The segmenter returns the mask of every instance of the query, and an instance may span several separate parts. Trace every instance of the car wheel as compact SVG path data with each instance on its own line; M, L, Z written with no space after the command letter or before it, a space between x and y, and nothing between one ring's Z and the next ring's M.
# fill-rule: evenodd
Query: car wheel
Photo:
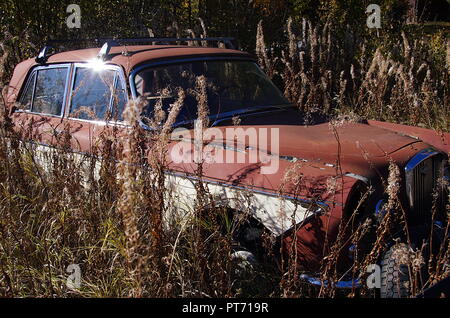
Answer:
M231 254L232 262L236 264L235 271L235 275L240 278L243 278L250 274L254 274L253 273L258 265L258 263L254 254L246 250L236 250Z
M394 252L395 250L393 245L383 256L381 262L381 285L380 294L381 298L405 298L410 296L410 291L409 287L410 279L410 275L408 266L404 264L398 264L397 257L395 257Z

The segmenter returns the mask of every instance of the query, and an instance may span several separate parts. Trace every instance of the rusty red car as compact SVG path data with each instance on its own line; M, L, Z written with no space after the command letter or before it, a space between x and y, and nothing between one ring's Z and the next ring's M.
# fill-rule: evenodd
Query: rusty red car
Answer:
M244 196L252 195L250 201L252 220L239 236L239 243L250 255L258 257L252 248L265 230L275 238L274 248L282 254L296 253L296 262L304 278L314 283L321 279L316 277L339 232L340 225L355 211L364 193L369 193L359 208L358 223L368 219L378 219L390 211L385 211L386 195L383 180L388 179L390 162L394 162L400 169L400 193L411 233L420 233L414 230L445 219L446 189L438 180L448 177L448 154L450 150L450 134L435 132L427 129L371 120L351 121L330 127L330 121L319 116L312 121L287 100L261 69L252 55L235 49L160 44L144 45L130 45L108 42L101 48L90 48L50 54L46 46L36 58L25 60L16 66L6 96L13 124L19 128L26 122L32 122L32 131L28 138L42 147L55 147L55 135L65 123L70 127L73 152L90 153L95 137L107 126L127 129L122 113L128 101L145 96L146 104L139 124L145 129L151 129L145 119L150 116L157 101L166 109L175 102L174 88L194 89L199 75L207 79L206 91L208 99L210 126L215 129L207 141L226 158L241 154L243 159L226 162L204 162L203 180L214 194L234 211L240 211ZM195 195L195 158L187 156L180 160L169 160L167 172L174 184L181 189L178 201L190 201ZM188 153L191 148L198 104L194 98L187 96L174 124L175 137L170 144L171 150L183 143ZM391 270L380 254L383 278L382 295L394 297L399 295L389 274ZM276 168L267 173L269 163L263 160L249 161L250 155L263 151L277 161ZM354 246L347 245L340 261L345 268L352 260ZM432 218L431 211L436 188L439 192L438 215ZM355 280L342 278L339 286L355 285ZM268 137L263 150L260 141L260 131ZM91 112L80 111L87 107Z

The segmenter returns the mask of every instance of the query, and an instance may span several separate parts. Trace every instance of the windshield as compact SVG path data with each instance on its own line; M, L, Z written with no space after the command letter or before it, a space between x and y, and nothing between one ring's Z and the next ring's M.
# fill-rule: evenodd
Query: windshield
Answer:
M195 61L184 63L147 68L137 73L134 79L137 96L146 96L147 104L142 115L144 122L153 117L153 111L156 103L160 100L165 111L177 100L177 92L179 88L184 89L186 96L183 106L177 118L177 122L191 121L197 119L197 101L193 92L196 87L196 80L198 76L205 76L207 84L207 99L211 118L227 115L234 112L264 106L274 106L290 104L278 89L254 62L248 61L232 61L212 60L210 61Z

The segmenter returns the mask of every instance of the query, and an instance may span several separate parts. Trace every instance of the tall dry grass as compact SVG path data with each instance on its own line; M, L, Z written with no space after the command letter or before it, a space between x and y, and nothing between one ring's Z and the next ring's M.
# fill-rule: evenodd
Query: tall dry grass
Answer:
M151 119L153 130L142 129L137 120L145 103L144 99L129 102L123 116L130 128L124 130L107 126L93 142L93 155L81 155L70 151L71 132L67 124L64 133L53 136L59 140L56 148L43 153L37 151L36 144L19 141L28 139L31 123L26 124L18 131L13 130L3 102L0 141L0 220L0 257L1 263L0 294L9 297L31 296L40 297L102 297L106 296L129 297L228 297L245 292L245 283L236 280L237 266L232 257L234 243L233 238L236 222L225 206L219 206L202 180L202 162L197 163L197 180L193 182L198 195L186 212L180 213L173 199L172 188L166 173L167 147L170 140L171 128L188 92L180 90L176 101L166 113L162 109ZM199 120L207 123L208 105L205 92L206 78L199 77L197 87L191 93L199 102ZM69 264L79 264L82 271L81 289L67 289L66 281L69 274L66 270Z
M342 113L355 113L367 119L389 121L431 128L447 132L450 126L449 83L448 70L445 66L445 57L440 53L446 47L446 39L438 37L431 41L403 33L394 35L395 41L377 39L375 33L370 37L361 38L349 28L344 33L340 32L330 22L323 25L313 24L305 19L299 26L289 19L286 26L286 43L265 43L262 21L258 26L256 45L256 51L260 64L271 77L281 77L285 95L305 113L319 113L335 116ZM281 55L276 49L281 46Z
M196 168L195 196L190 207L180 214L175 203L171 187L166 186L171 179L165 172L170 129L188 93L198 100L200 122L207 128L208 102L205 89L207 79L200 77L193 92L179 91L177 100L168 112L158 109L151 120L152 130L144 130L136 121L143 106L143 101L133 101L128 104L124 116L130 128L124 133L113 127L106 127L94 143L94 156L77 155L68 151L71 133L69 127L65 127L65 133L55 136L59 143L58 149L44 155L37 153L34 144L19 142L30 133L30 127L24 126L19 134L13 130L3 99L0 108L0 295L10 297L32 296L39 297L225 297L248 296L299 297L375 296L370 289L340 291L332 284L343 278L366 279L365 267L376 263L393 243L398 263L406 264L412 274L408 287L413 295L450 273L446 263L449 257L448 238L441 243L437 251L424 256L425 245L413 245L408 239L407 219L399 198L400 170L392 161L384 186L388 199L386 209L392 212L381 219L361 217L364 202L374 189L361 187L359 200L343 221L336 241L327 243L328 252L323 261L320 279L329 282L316 289L301 281L295 249L287 259L282 255L278 263L271 260L279 255L273 238L267 233L262 234L262 264L248 272L243 271L232 255L239 247L239 229L249 221L247 213L235 213L211 194L203 179L203 163L199 161ZM369 50L366 42L353 40L350 33L344 35L344 39L335 37L332 25L316 26L304 20L296 35L293 22L288 21L285 49L278 58L265 42L262 24L258 27L257 54L261 64L271 77L282 76L286 96L308 115L323 113L331 115L353 113L330 122L330 127L339 143L338 126L362 117L401 122L448 130L448 76L420 58L426 44L412 41L403 35L401 47L394 58L381 47ZM79 264L82 271L81 288L73 290L66 288L67 268L71 264ZM295 185L298 192L305 186L300 173L301 165L286 172L286 182ZM340 264L341 255L351 245L355 246L354 261L343 274ZM337 163L336 178L330 181L327 191L334 192L339 185L342 172ZM407 239L397 243L393 240L398 232L404 233ZM447 221L443 226L447 238L448 226ZM168 220L167 215L180 216ZM433 238L433 226L428 237ZM242 197L252 197L247 192ZM43 159L50 164L42 165Z

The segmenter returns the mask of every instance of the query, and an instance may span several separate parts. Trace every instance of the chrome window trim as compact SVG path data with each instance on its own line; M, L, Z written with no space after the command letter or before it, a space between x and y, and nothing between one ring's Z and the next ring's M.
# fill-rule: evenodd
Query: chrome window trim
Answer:
M90 123L103 126L111 125L118 126L128 127L130 126L123 122L122 122L98 120L83 119L71 117L70 117L66 119L73 121L77 121L81 122Z
M39 65L32 68L29 74L29 79L33 73L37 73L36 74L33 85L32 102L31 100L30 110L17 109L16 112L22 113L26 113L34 115L39 115L57 118L63 118L66 106L68 88L70 77L71 63L62 63L60 64ZM66 80L64 88L63 101L61 108L60 114L52 114L37 112L32 111L33 107L37 79L38 77L38 71L48 69L53 69L56 68L66 68L67 70ZM23 92L28 88L29 82L27 82L25 89L21 93L18 99L21 101L23 97Z
M74 90L76 70L79 68L94 68L87 62L78 62L73 64L73 69L72 76L70 82L69 97L70 95L69 101L67 107L67 119L76 121L87 122L99 125L118 125L122 126L126 123L114 121L98 120L82 119L70 116L70 114L72 103L72 94ZM114 79L114 91L116 90L118 81L121 81L122 85L125 89L125 104L127 104L129 100L128 95L126 91L126 85L125 76L122 69L119 65L111 64L105 64L102 68L109 70L115 70ZM111 95L108 107L108 111L112 111L112 104L113 96Z
M117 70L114 74L113 83L113 90L110 97L109 104L109 111L112 116L113 108L114 95L117 89L116 90L117 82L117 77L118 73Z

